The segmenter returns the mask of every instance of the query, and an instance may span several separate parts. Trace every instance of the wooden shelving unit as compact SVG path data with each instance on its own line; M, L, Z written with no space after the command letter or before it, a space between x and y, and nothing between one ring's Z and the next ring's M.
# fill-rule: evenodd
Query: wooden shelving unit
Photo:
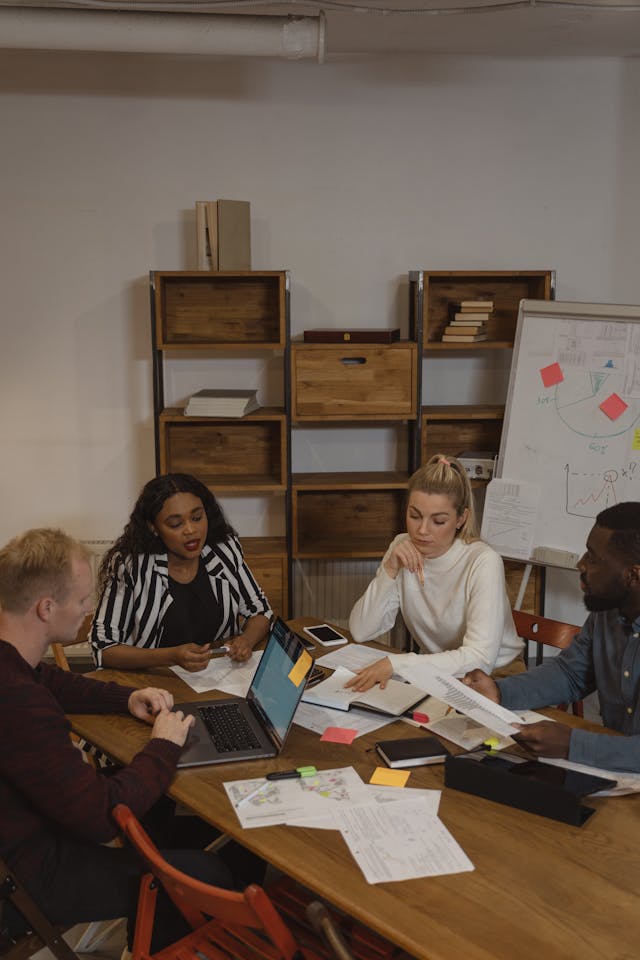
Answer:
M217 495L287 495L289 485L290 439L289 416L289 285L286 271L251 272L160 271L151 273L151 286L156 472L184 472L196 475ZM185 357L188 350L229 364L240 354L281 353L285 403L284 408L263 407L241 418L187 417L181 408L164 406L166 356ZM243 549L251 567L274 609L288 617L290 592L288 556L289 531L282 537L242 538Z

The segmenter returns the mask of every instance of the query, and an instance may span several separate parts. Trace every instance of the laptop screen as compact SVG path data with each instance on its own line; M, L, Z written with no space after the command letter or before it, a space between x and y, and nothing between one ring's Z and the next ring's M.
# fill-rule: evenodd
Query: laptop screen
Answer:
M286 626L282 620L276 618L272 624L268 642L250 686L247 699L258 710L260 715L280 743L284 741L305 687L305 678L297 686L289 677L290 672L301 656L306 653L301 641ZM309 656L309 670L313 664Z

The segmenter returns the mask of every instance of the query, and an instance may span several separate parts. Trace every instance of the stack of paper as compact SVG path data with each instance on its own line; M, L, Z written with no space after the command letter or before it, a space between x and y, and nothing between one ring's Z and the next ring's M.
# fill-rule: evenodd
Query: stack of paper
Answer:
M186 416L228 417L232 418L241 417L253 411L258 408L257 395L257 390L225 389L203 389L191 396L184 410Z

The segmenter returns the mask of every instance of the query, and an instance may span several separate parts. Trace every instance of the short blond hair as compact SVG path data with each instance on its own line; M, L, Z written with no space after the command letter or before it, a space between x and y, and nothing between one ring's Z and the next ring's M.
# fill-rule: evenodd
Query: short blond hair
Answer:
M443 494L450 497L458 517L467 509L467 518L456 532L456 536L465 542L476 540L479 536L471 485L466 470L455 457L439 452L433 456L410 477L408 485L408 497L414 491L432 494Z
M25 614L39 598L50 597L60 603L65 602L71 586L73 559L88 560L88 554L85 547L59 529L40 528L27 531L15 537L0 550L0 609L17 614Z

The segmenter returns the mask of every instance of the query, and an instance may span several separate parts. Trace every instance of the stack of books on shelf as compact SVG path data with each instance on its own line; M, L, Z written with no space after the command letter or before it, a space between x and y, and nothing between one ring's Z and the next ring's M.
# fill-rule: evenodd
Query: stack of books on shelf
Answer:
M443 342L473 342L487 340L486 323L493 310L494 305L492 300L467 300L451 306L449 323L445 328L442 338Z
M257 395L257 390L225 389L202 389L190 397L184 410L185 416L219 417L232 418L242 417L258 408Z

